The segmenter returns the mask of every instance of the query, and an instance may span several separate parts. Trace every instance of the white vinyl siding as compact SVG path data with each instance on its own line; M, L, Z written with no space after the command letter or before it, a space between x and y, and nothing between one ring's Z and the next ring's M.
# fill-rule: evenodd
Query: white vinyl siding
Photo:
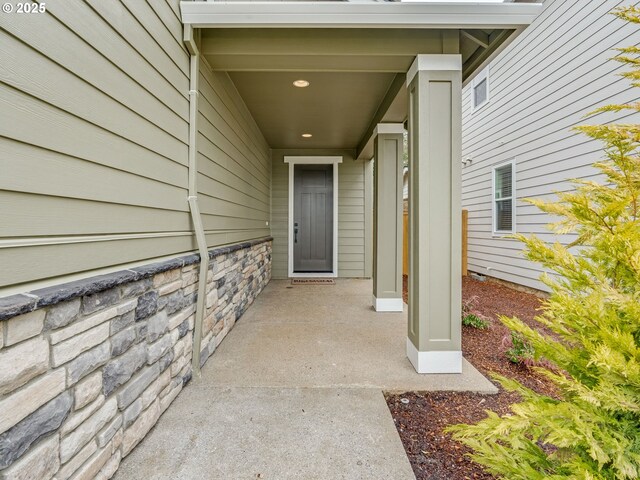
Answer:
M493 168L493 233L497 235L514 233L515 228L515 162L511 161Z
M627 1L578 2L569 0L546 0L544 11L521 36L490 64L491 101L480 109L473 109L473 81L463 92L463 158L471 158L472 162L463 167L463 208L469 210L469 270L534 288L545 289L538 279L542 271L541 267L524 259L521 244L513 239L494 237L493 224L492 171L494 166L517 158L516 207L514 229L524 235L535 234L546 241L571 242L571 236L554 236L545 226L555 220L523 200L528 198L553 199L556 191L570 191L570 178L598 179L591 164L603 158L601 144L573 131L572 127L582 124L615 122L640 123L639 114L608 112L585 120L585 115L602 105L639 101L637 90L630 87L629 82L618 75L625 67L609 59L617 53L612 49L637 43L637 28L609 14L616 7L631 3Z

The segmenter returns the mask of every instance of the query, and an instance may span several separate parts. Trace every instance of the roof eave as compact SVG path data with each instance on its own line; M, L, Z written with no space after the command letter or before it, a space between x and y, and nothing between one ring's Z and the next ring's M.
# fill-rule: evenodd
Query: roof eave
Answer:
M497 3L499 4L388 2L369 2L365 3L337 2L257 2L246 1L232 2L182 1L180 5L182 22L196 28L423 28L444 29L448 28L489 29L520 29L530 24L542 10L542 4Z

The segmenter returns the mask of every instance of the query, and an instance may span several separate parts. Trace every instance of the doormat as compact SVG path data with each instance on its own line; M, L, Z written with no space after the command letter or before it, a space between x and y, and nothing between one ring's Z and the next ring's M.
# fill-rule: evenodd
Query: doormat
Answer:
M331 278L294 278L291 282L292 285L335 285L335 279Z

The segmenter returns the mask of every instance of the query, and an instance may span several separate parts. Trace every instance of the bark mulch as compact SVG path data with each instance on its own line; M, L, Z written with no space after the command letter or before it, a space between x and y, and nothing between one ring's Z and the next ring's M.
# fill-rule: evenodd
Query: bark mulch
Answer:
M486 417L485 410L491 410L499 414L510 412L510 405L519 400L519 395L505 391L498 385L500 392L494 395L448 392L413 392L386 395L388 405L417 479L422 480L460 480L477 479L488 480L494 478L466 455L471 451L442 431L446 426L459 423L475 423ZM474 310L490 318L491 322L488 329L482 330L463 326L462 347L464 357L486 376L493 372L519 381L528 387L542 394L554 395L554 387L527 367L511 363L505 356L507 348L502 340L509 334L508 329L497 319L500 315L515 316L532 326L539 327L533 318L538 312L542 300L533 294L522 292L492 281L481 282L465 276L463 280L463 302L476 297ZM407 290L405 277L405 302Z

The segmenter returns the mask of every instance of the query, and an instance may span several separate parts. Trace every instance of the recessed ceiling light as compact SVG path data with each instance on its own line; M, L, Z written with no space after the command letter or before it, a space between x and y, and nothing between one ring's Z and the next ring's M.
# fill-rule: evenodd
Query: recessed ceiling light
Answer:
M301 88L307 87L311 84L308 81L301 79L293 82L293 86Z
M308 133L304 133L303 135L302 133L302 137L307 138L311 138L312 136L312 134Z

